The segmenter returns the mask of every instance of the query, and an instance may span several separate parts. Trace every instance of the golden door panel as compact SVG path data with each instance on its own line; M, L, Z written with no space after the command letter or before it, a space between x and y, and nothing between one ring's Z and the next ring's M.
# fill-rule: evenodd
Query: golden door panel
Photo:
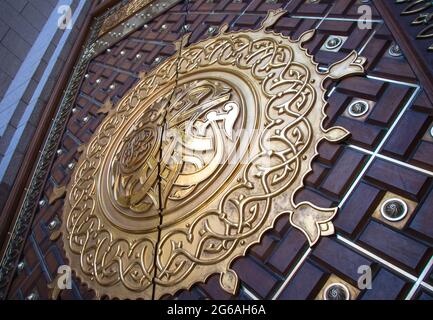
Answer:
M432 212L431 101L389 30L386 17L378 13L373 0L371 28L358 29L358 9L366 3L359 1L260 1L202 1L165 1L166 7L136 0L116 11L125 12L128 18L112 13L83 52L84 65L78 62L53 124L53 129L41 154L42 160L25 196L22 221L13 233L24 248L14 245L8 255L16 268L0 279L0 292L14 299L86 299L107 297L185 299L423 299L432 296L431 285ZM72 290L55 290L59 266L71 265L75 273ZM374 289L358 289L359 267L371 267ZM27 226L30 231L26 239L23 233ZM11 283L6 292L4 278ZM36 190L44 189L40 199ZM34 217L27 215L35 207Z

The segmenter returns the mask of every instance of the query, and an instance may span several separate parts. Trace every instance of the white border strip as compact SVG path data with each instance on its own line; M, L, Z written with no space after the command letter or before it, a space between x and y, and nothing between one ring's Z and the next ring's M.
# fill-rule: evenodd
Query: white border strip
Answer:
M312 250L311 247L308 247L301 258L297 263L284 282L277 291L271 299L274 300L276 300L280 295L290 281L304 262Z
M371 252L360 246L347 239L342 236L337 234L337 239L343 242L349 246L366 255L380 263L397 272L412 281L415 282L417 281L417 277L387 261Z
M292 18L305 19L319 19L333 21L340 21L357 22L360 20L356 18L346 18L332 17L328 17L329 13L324 16L309 16L297 15L293 15L289 16ZM364 22L379 23L383 23L383 21L379 19L370 19L368 20L361 20Z
M422 173L428 175L433 176L433 172L423 168L401 161L391 157L386 156L381 154L377 154L376 157L396 164ZM371 151L355 145L347 145L349 148L354 149L367 154L371 155L374 153Z
M367 75L366 77L369 79L379 80L380 81L392 83L402 85L411 87L415 88L419 88L419 85L414 83L405 82L396 80L379 77L377 76Z
M248 289L244 286L242 286L241 289L242 293L243 292L249 297L253 300L262 300L260 299Z
M425 277L432 266L433 264L433 256L432 256L421 274L418 279L415 283L406 297L405 300L411 300L419 287L422 281Z
M343 198L340 202L338 206L340 208L343 206L355 188L363 177L365 173L369 168L372 163L387 140L395 128L397 124L411 104L416 97L420 89L418 85L413 93L392 124L374 151L370 153L370 157L368 161L360 173L350 187Z

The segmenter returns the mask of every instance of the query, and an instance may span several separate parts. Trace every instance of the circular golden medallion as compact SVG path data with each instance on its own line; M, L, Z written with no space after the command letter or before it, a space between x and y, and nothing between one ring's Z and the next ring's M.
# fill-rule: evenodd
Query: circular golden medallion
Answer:
M204 281L213 273L221 273L220 282L225 290L235 294L238 286L237 274L229 268L234 259L245 254L247 248L258 241L279 215L288 213L292 225L303 232L312 246L321 235L333 234L332 220L337 208L320 208L308 202L294 203L295 191L303 187L303 178L311 169L311 162L317 153L317 145L321 140L338 141L347 136L347 131L338 127L324 129L322 125L325 105L323 83L325 79L338 79L349 75L362 73L364 60L353 52L321 74L302 45L312 38L314 31L308 31L295 41L266 30L285 12L279 10L270 12L259 30L227 33L224 25L217 36L185 48L181 41L176 55L142 78L109 113L84 149L67 190L62 228L66 254L78 276L100 295L122 298L158 298Z

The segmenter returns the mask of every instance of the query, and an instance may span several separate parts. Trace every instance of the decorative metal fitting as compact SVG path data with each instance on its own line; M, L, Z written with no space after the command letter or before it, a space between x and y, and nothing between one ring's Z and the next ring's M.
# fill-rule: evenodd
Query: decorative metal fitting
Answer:
M386 220L394 222L401 220L405 217L408 211L408 207L406 203L406 202L401 199L397 198L391 198L393 199L389 199L383 203L380 210L381 214Z
M338 48L342 43L342 38L335 36L333 36L328 39L325 44L325 47L330 50Z
M154 59L154 63L157 64L161 62L162 58L161 57L157 57Z
M35 292L33 292L27 296L26 299L27 300L37 300L39 299L39 295Z
M24 270L25 266L25 262L24 261L20 261L22 262L19 262L17 266L17 270L18 272L22 272Z
M393 57L398 57L402 56L402 52L399 45L397 44L395 44L391 46L388 51L389 55Z
M120 53L120 55L123 55L121 56L125 55L125 51L123 49Z
M41 199L39 202L39 206L41 207L45 206L46 202L44 199Z
M138 59L139 59L143 56L139 53L137 54L136 54L135 58Z
M106 51L107 53L111 53L111 49L109 47Z
M90 117L86 116L83 118L83 122L86 123L89 121L89 118Z
M356 101L355 101L349 105L348 110L349 115L353 117L360 117L364 115L368 112L369 108L369 104L367 102L359 100L358 100Z
M63 150L62 149L58 149L56 152L57 155L59 156L63 154Z
M433 125L430 129L430 136L433 137Z
M411 25L417 25L428 24L432 19L433 21L433 11L432 13L428 13L420 14L412 21Z
M212 35L216 32L217 28L214 26L210 26L208 29L207 33L210 35Z
M89 74L85 74L85 76L84 76L86 79L89 78Z
M77 111L76 107L75 109L74 107L72 110L72 113L76 113Z
M160 28L160 31L164 31L167 30L168 26L167 28L167 25L163 24Z
M52 231L59 225L59 223L58 219L54 218L56 219L53 219L53 220L49 222L48 227L49 230Z
M341 283L333 283L328 286L325 289L323 293L323 299L326 300L349 300L350 298L350 293L346 285L345 285Z
M190 29L190 25L188 24L186 24L182 27L184 32L188 32Z
M278 2L278 0L266 0L265 3L270 4L277 4Z
M96 84L100 84L102 81L102 80L98 78L96 81Z
M68 168L71 170L75 167L75 163L73 162L72 162L68 164Z
M111 84L109 87L110 90L114 90L115 88L115 84Z

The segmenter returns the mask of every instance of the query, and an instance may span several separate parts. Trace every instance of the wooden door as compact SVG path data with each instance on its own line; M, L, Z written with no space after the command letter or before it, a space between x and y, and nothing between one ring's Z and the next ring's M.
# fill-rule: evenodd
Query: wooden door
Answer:
M55 280L59 265L66 265L62 238L58 233L63 216L64 194L61 189L69 183L82 150L80 146L87 143L107 115L107 99L115 106L142 77L175 54L177 41L186 33L192 33L187 44L193 44L216 35L223 24L227 24L230 31L258 29L269 11L281 8L288 12L273 26L273 31L295 39L308 30L316 29L315 37L305 45L322 71L354 50L367 59L364 74L327 84L326 126L342 126L352 134L339 144L321 143L304 187L295 197L297 202L309 201L318 206L340 208L334 220L335 235L323 237L311 248L304 234L290 224L289 214L279 217L273 228L265 233L260 243L251 247L244 257L237 258L231 266L239 278L239 289L234 296L221 289L219 275L214 275L191 287L163 297L167 299L317 299L329 298L372 299L431 299L433 295L433 184L433 139L431 89L428 79L429 71L419 67L416 60L423 59L431 62L432 53L426 48L420 56L411 51L413 38L394 33L403 19L391 20L390 10L404 10L404 4L386 6L375 1L341 0L331 1L199 0L194 1L151 1L153 13L141 17L141 23L124 21L122 14L140 18L139 13L150 6L146 1L130 1L136 8L129 11L120 5L114 11L108 6L99 8L99 31L105 20L106 33L89 30L87 46L77 60L63 99L56 106L56 118L46 143L40 146L45 165L37 164L36 173L27 185L23 206L16 206L16 228L10 227L11 237L4 254L0 286L3 297L8 299L51 298L52 290L47 286ZM92 299L96 295L74 278L71 290L62 290L59 299ZM358 280L371 271L371 288L359 287ZM360 24L359 17L367 11L367 20ZM98 41L94 54L87 50ZM118 32L129 27L132 31ZM420 13L431 12L431 7Z

